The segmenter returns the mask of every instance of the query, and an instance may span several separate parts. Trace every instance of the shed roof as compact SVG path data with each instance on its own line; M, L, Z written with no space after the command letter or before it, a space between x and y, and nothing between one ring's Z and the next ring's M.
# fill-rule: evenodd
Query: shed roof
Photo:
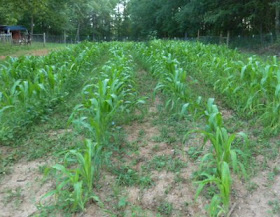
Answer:
M24 26L16 25L12 26L4 25L0 25L0 30L8 31L6 30L15 31L26 31L27 30Z

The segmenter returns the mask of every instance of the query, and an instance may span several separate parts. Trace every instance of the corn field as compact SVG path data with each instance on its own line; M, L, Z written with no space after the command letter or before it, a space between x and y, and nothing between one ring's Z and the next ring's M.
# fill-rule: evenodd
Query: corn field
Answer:
M165 41L155 40L144 43L137 42L81 43L41 57L29 56L9 57L0 65L0 145L16 148L17 141L21 141L34 126L38 128L46 123L62 110L63 118L59 124L68 129L67 133L72 135L70 145L53 154L54 163L43 168L44 179L52 182L52 188L39 197L37 205L36 216L73 216L88 212L93 204L107 214L96 214L96 216L193 216L192 207L202 207L199 216L229 216L235 211L237 191L235 182L246 186L258 171L251 168L256 165L255 156L275 149L277 159L279 149L272 145L265 147L262 141L277 141L280 128L280 63L278 57L265 57L247 54L218 45L207 45L197 42ZM180 207L168 200L169 193L176 185L171 183L165 191L164 195L149 204L132 202L122 189L128 189L134 184L144 196L146 191L152 195L162 168L166 168L169 173L174 172L177 181L187 191L195 187L191 198ZM172 154L163 155L151 160L163 144L172 149ZM144 126L133 143L129 134L124 132L129 128L136 132L137 125ZM1 168L0 173L5 178L4 168L11 164L0 151ZM186 175L190 176L189 181L183 181L184 168L194 166ZM107 176L112 176L105 189L106 197L101 192ZM274 178L280 173L277 164L273 170ZM148 143L149 129L159 133L151 136ZM272 214L280 213L274 202ZM225 116L225 110L232 112L234 117ZM155 144L148 154L144 150ZM155 125L161 130L155 131ZM192 143L193 139L199 142Z

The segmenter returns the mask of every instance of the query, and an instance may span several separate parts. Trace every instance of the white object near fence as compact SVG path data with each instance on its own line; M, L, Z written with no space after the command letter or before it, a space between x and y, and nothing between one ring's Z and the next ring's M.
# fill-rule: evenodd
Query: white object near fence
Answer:
M12 34L0 34L0 43L12 43Z

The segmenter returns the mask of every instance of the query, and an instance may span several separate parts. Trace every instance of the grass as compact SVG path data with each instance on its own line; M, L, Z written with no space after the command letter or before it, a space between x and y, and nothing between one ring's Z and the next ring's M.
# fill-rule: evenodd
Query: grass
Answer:
M67 46L65 44L53 43L46 43L46 46L43 45L43 43L35 42L31 44L33 45L14 45L7 43L0 43L0 56L19 56L28 55L32 54L32 51L41 50L45 50L49 51L63 49Z

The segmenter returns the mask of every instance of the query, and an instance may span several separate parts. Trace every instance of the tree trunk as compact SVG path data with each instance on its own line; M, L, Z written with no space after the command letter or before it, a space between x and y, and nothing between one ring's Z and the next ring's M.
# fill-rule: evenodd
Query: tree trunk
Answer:
M279 11L280 13L279 7L277 4L275 9L276 9L275 13L276 11L275 22L275 29L276 39L279 40L280 29L279 28Z

